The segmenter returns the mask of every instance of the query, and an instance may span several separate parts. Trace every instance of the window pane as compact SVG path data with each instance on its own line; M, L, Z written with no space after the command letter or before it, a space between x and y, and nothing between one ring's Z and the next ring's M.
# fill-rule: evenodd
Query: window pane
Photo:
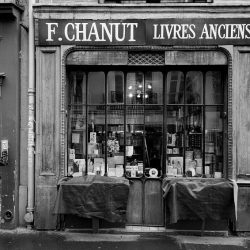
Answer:
M184 130L184 111L183 107L179 106L180 107L176 106L172 107L171 106L167 107L167 111L166 144L166 153L167 157L166 168L166 173L168 177L178 176L182 176L183 175L184 163L184 135L185 137Z
M126 175L130 177L138 177L143 175L143 171L144 167L143 166L144 162L143 160L144 156L143 152L144 142L144 108L141 106L127 106L126 123Z
M107 151L107 155L108 153L107 162L107 172L108 176L115 176L120 177L124 175L124 151L125 147L124 142L124 111L123 106L119 105L120 106L109 106L107 110L107 122L108 128Z
M89 175L98 174L104 175L105 173L105 142L105 111L104 106L90 106L88 109L88 173Z
M86 104L86 74L82 72L78 71L76 72L71 72L71 73L69 77L69 104Z
M163 102L163 74L160 72L146 72L145 77L145 103L148 104L162 104Z
M162 151L163 142L162 144L163 136L163 107L161 106L146 106L145 109L145 146L144 144L145 150L145 172L146 176L157 177L157 176L161 176L162 172L162 164L163 154L162 156L163 150ZM156 169L157 171L154 170Z
M222 176L223 168L223 118L222 120L223 109L220 107L208 107L206 108L205 119L206 123L205 136L205 163L207 170L207 175L211 176L220 177Z
M107 80L108 98L108 103L123 103L124 101L123 97L124 85L124 76L123 72L116 71L112 71L108 73Z
M74 175L72 176L85 174L86 170L85 158L86 154L86 111L86 107L81 105L72 105L69 107L68 124L68 175Z
M184 102L184 75L182 72L178 71L172 71L167 74L167 97L166 99L168 104L183 104Z
M221 76L221 72L215 71L210 71L206 73L206 83L205 98L206 104L222 104L223 102L223 88Z
M202 72L195 71L191 71L187 73L186 78L186 101L187 104L202 104L203 102L203 77Z
M89 72L88 77L88 104L104 104L105 102L105 74L102 72Z
M132 72L127 74L127 82L126 86L127 96L126 98L127 104L143 104L144 86L144 76L142 72Z
M185 172L188 177L201 176L202 176L203 172L203 159L202 161L203 155L203 140L202 136L203 128L203 114L202 109L201 107L193 106L188 106L190 107L186 107L186 130L187 128L186 134L185 147L186 145L185 158Z

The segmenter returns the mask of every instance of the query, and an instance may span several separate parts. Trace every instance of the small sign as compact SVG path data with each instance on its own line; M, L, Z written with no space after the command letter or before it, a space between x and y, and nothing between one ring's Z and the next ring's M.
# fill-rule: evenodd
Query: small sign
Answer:
M1 150L0 159L1 163L5 163L4 164L8 163L8 140L1 140Z
M1 149L2 151L7 150L8 150L8 140L1 140Z
M72 143L77 144L81 143L80 142L80 134L78 133L72 133Z

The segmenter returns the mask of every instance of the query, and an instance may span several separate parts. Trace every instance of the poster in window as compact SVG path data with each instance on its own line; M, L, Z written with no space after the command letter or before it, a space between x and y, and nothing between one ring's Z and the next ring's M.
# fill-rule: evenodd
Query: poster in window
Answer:
M91 144L95 144L96 142L96 132L90 132L90 142Z

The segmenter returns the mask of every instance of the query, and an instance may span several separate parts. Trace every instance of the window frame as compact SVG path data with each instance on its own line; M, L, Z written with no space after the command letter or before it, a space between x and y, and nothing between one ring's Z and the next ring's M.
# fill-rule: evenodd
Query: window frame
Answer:
M146 72L150 71L157 72L162 72L163 76L163 104L147 104L143 102L142 104L132 104L140 106L158 105L163 107L163 153L163 160L161 164L162 166L162 174L160 178L165 176L166 172L166 161L167 157L166 148L166 127L167 123L166 114L166 110L168 106L183 106L184 110L189 106L201 106L203 113L203 122L205 122L205 111L206 107L216 107L220 106L223 107L223 113L226 114L228 106L227 95L227 74L227 66L222 65L218 65L180 66L171 66L167 65L161 66L118 66L90 66L92 65L84 66L73 66L67 65L67 71L71 71L71 69L83 71L86 75L90 72L104 72L105 78L105 129L107 132L107 107L115 105L123 105L124 109L124 128L126 128L126 110L127 106L132 105L126 103L126 84L127 73L131 72L142 71L145 77ZM187 72L194 71L201 71L203 76L203 97L204 99L202 104L168 104L166 100L166 94L167 74L171 71L180 71L184 73L184 79L186 76ZM223 88L224 100L222 104L205 104L205 88L206 74L211 71L220 71L221 73ZM124 104L112 104L108 103L107 88L107 74L112 71L118 71L124 73L124 94L123 92L124 100ZM226 143L226 139L228 131L228 122L226 118L227 117L223 117L223 175L224 177L228 175L227 161L228 147ZM204 150L203 154L205 155L205 132L203 128L203 146ZM105 174L107 174L107 154L105 151ZM124 169L126 165L126 152L124 152ZM94 106L87 103L82 106L86 106L86 110L88 110L88 106ZM87 114L86 120L87 128L88 126L88 114ZM106 149L107 138L107 134L106 132L105 147ZM126 135L124 140L124 145L126 145ZM89 154L86 154L85 159L87 160ZM203 155L203 164L206 158ZM86 129L86 134L87 136L89 131ZM205 178L204 172L205 170L203 166L203 174ZM86 144L88 143L88 136L87 137ZM68 166L68 161L64 163ZM86 87L88 90L88 82ZM144 171L144 178L145 176L145 169ZM67 137L69 132L67 131ZM88 168L86 163L86 169ZM183 157L185 158L185 154ZM144 114L145 116L145 109ZM145 127L145 121L144 124Z

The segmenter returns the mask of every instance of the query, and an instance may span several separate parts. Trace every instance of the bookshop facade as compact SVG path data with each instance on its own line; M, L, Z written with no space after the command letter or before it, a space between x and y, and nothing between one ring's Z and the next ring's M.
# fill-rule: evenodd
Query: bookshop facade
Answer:
M183 18L178 18L178 14L170 14L170 10L167 6L159 19L157 12L159 7L153 7L153 17L145 20L139 7L134 7L134 13L127 9L100 7L98 14L92 6L80 6L72 12L70 8L55 5L48 6L38 5L34 7L36 34L36 144L36 213L35 224L38 229L55 228L57 217L53 213L53 206L57 193L57 181L66 176L80 177L98 175L132 180L130 187L127 210L126 225L159 226L166 226L165 211L162 189L162 180L166 178L231 178L236 179L236 175L248 169L239 170L234 157L237 157L233 140L234 125L238 124L237 118L233 116L233 97L239 106L242 100L232 90L242 91L233 84L232 72L235 71L237 81L239 66L236 62L241 55L238 49L246 50L242 59L248 62L249 57L246 46L250 37L250 19L245 18L223 19L219 15L211 14L201 19L201 13L196 14L197 18L190 18L188 14ZM124 16L123 21L118 18L118 12ZM237 137L242 138L241 130ZM241 77L248 77L245 72ZM109 18L105 16L108 10ZM233 69L233 57L235 64Z

